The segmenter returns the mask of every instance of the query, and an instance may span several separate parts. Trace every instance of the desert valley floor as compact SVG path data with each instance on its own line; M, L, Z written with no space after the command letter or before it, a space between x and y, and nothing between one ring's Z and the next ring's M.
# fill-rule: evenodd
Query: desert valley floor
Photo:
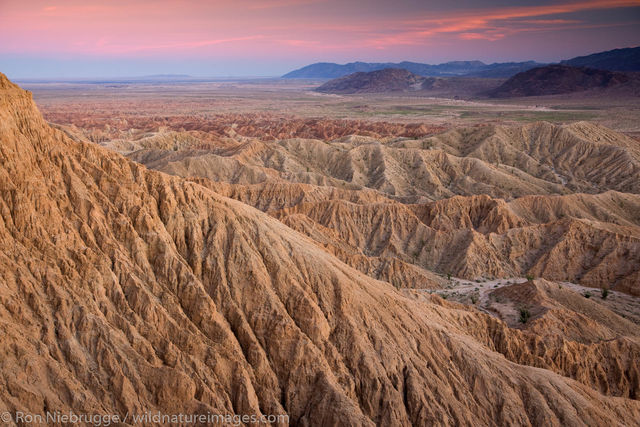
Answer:
M236 414L287 414L290 425L639 425L640 402L640 103L629 99L559 96L496 100L407 95L328 95L311 92L316 82L270 80L173 83L22 83L23 90L0 74L0 337L0 411L61 409L88 412L140 413L147 411Z

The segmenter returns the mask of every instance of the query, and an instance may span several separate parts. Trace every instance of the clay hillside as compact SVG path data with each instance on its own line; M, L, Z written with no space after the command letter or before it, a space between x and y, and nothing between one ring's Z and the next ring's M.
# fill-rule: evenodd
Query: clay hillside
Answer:
M498 98L555 95L589 91L597 91L594 93L602 95L605 91L617 90L627 95L640 96L640 76L636 73L624 73L580 67L575 67L564 65L548 65L519 73L509 79L500 86L488 92L489 96Z
M220 193L251 199L251 187L225 186L201 179L207 186L154 171L90 142L75 141L43 120L29 95L0 75L0 332L1 339L0 410L40 413L52 408L80 413L131 413L158 410L165 413L288 414L291 425L419 425L442 424L473 425L630 425L640 418L638 357L640 349L637 327L601 305L541 279L527 284L535 320L519 330L470 306L447 302L435 295L398 290L388 282L375 280L346 264L315 240L296 231L314 223L321 237L357 246L366 223L385 226L386 211L395 210L421 229L421 237L446 235L467 222L457 241L515 241L512 229L527 245L540 240L535 227L556 228L545 232L561 240L603 238L607 243L588 243L580 246L611 249L621 257L632 257L637 209L602 211L605 207L637 203L636 196L614 192L574 199L545 195L531 207L519 199L507 205L489 198L460 198L407 207L384 196L394 192L385 183L393 162L376 176L351 174L376 188L356 194L347 188L322 194L314 187L277 180L281 210L292 204L292 196L310 200L293 211L277 213L286 223ZM396 220L387 239L369 242L376 251L390 247L409 224ZM449 208L449 202L469 206L446 223L435 213ZM332 217L349 221L337 231L320 226ZM440 172L432 171L445 188L458 188ZM470 156L469 164L450 165L446 170L475 167ZM419 151L408 147L395 149L414 157ZM624 175L612 180L611 186L626 185ZM247 145L246 163L259 147ZM571 334L555 333L571 323ZM620 152L633 156L632 148L619 147ZM338 217L331 210L355 211ZM514 287L505 300L521 293ZM382 155L374 144L370 155ZM486 237L494 229L500 237Z

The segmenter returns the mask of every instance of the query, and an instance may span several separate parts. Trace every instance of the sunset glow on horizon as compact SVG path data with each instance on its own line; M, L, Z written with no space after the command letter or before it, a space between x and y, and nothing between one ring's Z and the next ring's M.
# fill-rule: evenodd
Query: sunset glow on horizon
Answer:
M518 1L397 1L271 0L197 1L159 0L121 1L38 0L32 1L0 0L0 69L13 77L133 76L154 73L182 73L201 76L260 75L277 75L313 62L392 61L410 60L419 62L438 63L452 60L515 61L530 60L553 61L598 51L640 45L640 0Z

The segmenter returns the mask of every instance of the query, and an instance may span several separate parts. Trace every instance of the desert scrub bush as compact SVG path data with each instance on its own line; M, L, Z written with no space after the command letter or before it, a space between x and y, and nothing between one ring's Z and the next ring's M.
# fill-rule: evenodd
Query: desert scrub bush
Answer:
M534 279L533 275L529 274L527 274L526 277L527 281L529 281L530 282L534 280Z
M586 298L590 298L591 297L591 293L590 292L586 292L582 295Z
M475 295L472 295L471 298L472 303L475 304L477 303L478 299L479 298Z
M529 310L525 308L520 308L519 311L519 321L524 324L527 323L531 316Z
M609 290L608 288L602 288L601 293L601 294L602 299L607 299L608 296L610 291Z

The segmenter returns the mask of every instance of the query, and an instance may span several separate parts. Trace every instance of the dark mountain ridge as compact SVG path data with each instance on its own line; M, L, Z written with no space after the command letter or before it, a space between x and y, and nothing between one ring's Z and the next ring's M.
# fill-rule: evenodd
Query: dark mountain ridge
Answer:
M432 76L436 77L457 76L498 77L508 77L518 72L542 65L533 61L486 64L480 61L454 61L435 65L405 61L398 63L377 63L355 62L345 64L327 63L315 63L285 74L282 78L308 78L329 79L342 77L357 72L369 72L392 68L401 68L421 76Z
M499 87L488 92L488 96L499 98L556 95L599 89L603 90L628 85L630 94L634 93L634 88L640 80L637 75L582 67L574 67L563 65L549 65L532 69L518 74L510 78Z
M444 77L458 76L496 78L507 78L524 71L543 66L548 64L532 61L496 63L488 64L481 61L473 60L471 61L453 61L435 65L405 61L397 63L378 63L354 62L342 64L323 62L311 64L283 75L282 78L306 78L331 79L345 76L357 72L368 72L391 68L401 68L421 76ZM640 71L640 47L616 49L560 61L561 65L592 68L611 71Z
M324 93L340 93L344 94L355 93L376 93L383 92L414 91L422 89L423 84L426 80L426 77L419 76L404 69L396 68L389 68L368 72L357 72L346 76L331 80L317 88L316 91Z
M586 67L611 71L640 71L640 47L635 47L631 48L616 49L608 51L601 52L585 56L581 56L566 60L561 61L561 64L576 67Z
M420 92L425 95L434 96L461 96L466 97L472 94L483 93L496 87L504 80L496 79L469 77L426 77L414 74L404 69L392 68L367 72L358 72L328 81L314 90L321 93L342 94L374 93Z

